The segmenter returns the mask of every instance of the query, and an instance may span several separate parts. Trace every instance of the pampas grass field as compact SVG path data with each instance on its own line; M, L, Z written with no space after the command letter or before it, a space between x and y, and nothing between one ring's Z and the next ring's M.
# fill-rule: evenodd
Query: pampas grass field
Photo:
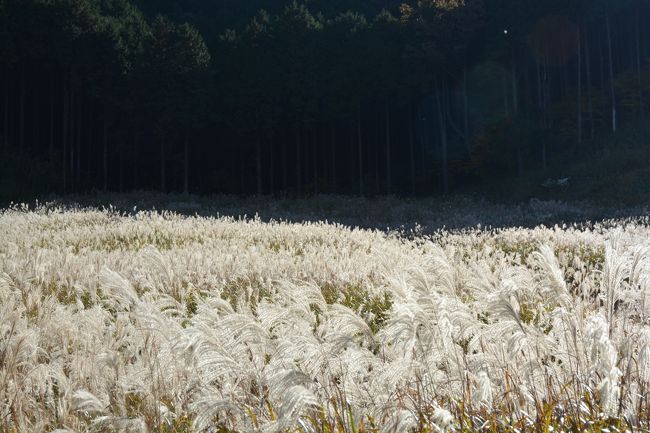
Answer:
M14 205L0 212L0 432L300 432L304 433L421 432L598 432L641 431L650 426L650 224L647 218L628 218L588 224L490 228L381 230L355 228L353 222L286 221L154 211L103 209L81 206L43 205L32 207ZM468 218L465 210L445 209L439 221ZM514 211L491 209L490 220L510 221ZM392 207L393 224L405 217Z

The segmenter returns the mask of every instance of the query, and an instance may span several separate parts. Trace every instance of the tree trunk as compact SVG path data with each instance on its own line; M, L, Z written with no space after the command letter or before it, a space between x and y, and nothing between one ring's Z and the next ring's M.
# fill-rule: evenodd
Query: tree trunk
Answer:
M107 193L108 187L108 125L107 116L104 112L103 121L103 132L102 130L103 139L103 191Z
M310 135L311 139L311 144L313 165L314 179L314 194L318 194L319 190L319 167L318 151L321 147L318 142L319 141L316 137L315 132ZM319 137L322 141L322 134L319 134Z
M25 145L25 88L26 86L25 81L25 77L24 66L21 66L20 78L19 101L19 147L20 151L24 151Z
M75 181L79 189L81 185L81 149L83 137L83 94L80 92L77 111L77 139L76 141L77 145L76 158L74 170L75 176Z
M255 143L256 161L256 175L257 195L260 196L263 194L262 166L261 143L261 135L258 130Z
M282 141L282 171L283 169L282 176L282 187L285 194L286 194L288 187L288 165L287 146L288 136L286 128L283 128Z
M436 84L436 99L439 122L442 168L442 173L443 193L446 195L449 191L448 170L447 151L448 153L447 144L447 135L446 120L445 118L446 114L441 94L443 90Z
M392 189L392 184L391 161L391 132L390 125L391 121L390 112L390 106L387 101L385 107L386 125L386 129L385 133L386 137L386 168L387 172L386 176L387 180L387 194L391 195Z
M612 132L615 134L617 131L617 109L615 89L615 83L613 65L612 45L611 36L611 29L610 18L608 14L606 17L606 25L607 45L609 65L610 86L612 119Z
M54 119L55 113L54 115L55 93L55 82L53 76L50 85L50 109L49 118L50 120L49 131L49 159L52 164L54 161Z
M433 146L433 135L429 134L427 126L424 121L418 121L415 129L416 135L416 141L418 138L420 139L419 154L420 167L427 167L427 149L432 148ZM433 122L434 110L434 103L432 98L431 100L431 122ZM429 139L431 139L431 145L429 145Z
M515 48L513 47L511 51L511 72L512 78L511 82L512 88L512 93L513 115L515 116L518 114L519 104L518 86L517 73L517 66L516 61Z
M513 114L515 117L518 115L519 107L518 84L517 75L516 61L516 57L515 48L513 47L511 51L511 72L512 76L513 108ZM519 140L517 144L517 168L519 177L523 176L523 151L522 147L523 143Z
M31 145L38 153L40 142L40 125L41 121L40 116L40 96L39 92L38 83L34 83L33 88L33 116L31 124L32 124L32 141Z
M190 139L188 130L186 130L184 140L184 174L183 189L184 195L189 195L189 145Z
M336 192L337 188L337 181L336 158L336 138L335 136L336 132L336 128L333 123L330 127L330 140L331 162L331 178L332 192Z
M562 58L562 78L563 76L562 82L562 86L560 87L562 91L561 96L561 100L569 94L569 68L566 66L569 64L569 60L567 56L567 49L566 42L563 37L561 46Z
M71 80L69 89L70 97L69 114L68 149L68 155L67 168L69 176L70 186L71 191L75 190L74 168L76 128L76 101L74 89L75 89L75 84L74 75L71 75Z
M374 190L375 194L380 194L380 180L379 171L380 161L381 155L380 157L381 148L383 137L382 129L384 125L380 119L382 115L381 111L377 111L376 116L374 116L375 124L375 146L374 159Z
M552 123L547 108L549 104L550 94L549 96L550 81L548 77L548 66L546 57L544 57L542 64L542 103L543 111L542 115L543 121L543 126L550 131L552 127ZM547 170L547 142L543 138L541 141L542 167L543 171Z
M588 26L585 26L585 50L586 74L588 93L588 111L590 127L590 137L592 140L595 136L595 124L593 104L592 76L591 71L591 60L589 44L590 39L589 36Z
M302 172L301 141L301 136L300 125L301 124L297 123L295 128L296 140L296 184L298 196L302 194Z
M140 172L138 169L137 164L132 164L133 170L132 190L139 188L140 182L139 176ZM138 139L138 135L137 128L134 128L133 131L132 143L133 155L133 160L137 160Z
M245 179L245 171L248 167L246 162L244 162L244 158L240 152L237 156L239 161L239 170L233 170L236 171L234 172L239 174L240 184L240 191L247 191L247 187Z
M94 129L94 106L92 103L92 98L87 101L88 105L87 121L86 142L86 159L85 163L86 175L88 179L92 178L93 171L92 166L92 161L94 146L93 144L96 137L94 137L95 132Z
M165 147L165 140L162 138L160 138L160 172L161 176L160 181L160 186L162 194L166 193L167 188L166 187L166 170Z
M600 39L599 50L599 58L600 80L600 89L602 94L604 95L606 94L605 85L605 79L606 81L605 74L606 76L605 69L605 62L604 55L605 57L602 38Z
M363 143L362 139L361 118L361 104L362 103L358 102L357 109L357 132L358 154L359 162L358 160L359 180L359 195L362 196L364 195L363 167Z
M124 151L125 150L121 149L118 153L119 157L118 161L119 163L119 192L122 193L124 192Z
M69 103L68 98L68 89L67 74L64 74L63 79L63 92L62 99L63 103L62 112L62 170L63 190L63 194L66 194L67 190L67 162L68 118L68 107Z
M508 85L507 78L507 73L504 69L503 75L502 82L503 80L502 86L503 84L503 93L504 111L504 115L507 119L510 115L509 104Z
M4 95L3 118L3 131L4 145L8 147L9 141L9 112L10 100L9 77L9 68L6 63L4 70Z
M351 189L356 180L355 155L355 139L356 129L355 120L350 119L349 128L349 144L348 148L349 154L348 163L348 175L350 187Z
M410 159L411 181L411 194L415 197L416 189L416 176L415 153L415 146L413 110L413 104L412 100L409 100L408 121L409 122L408 129L409 137Z
M530 63L525 61L524 68L524 73L523 75L525 79L524 85L525 87L525 98L524 100L525 104L523 108L524 112L528 113L530 109L532 97L531 98L530 67Z
M269 194L274 196L275 188L275 146L274 148L275 142L275 134L271 133L270 137L269 148Z
M463 70L463 126L465 138L465 145L468 156L472 155L471 154L471 147L469 129L469 106L468 83L468 76L467 67L465 66ZM412 136L412 131L409 126L410 131L409 132ZM410 110L413 108L409 105ZM412 122L412 118L408 121ZM412 140L412 137L409 138Z
M577 82L577 95L577 104L578 124L577 128L578 132L578 144L581 145L583 137L583 130L582 126L583 122L582 111L582 57L581 26L582 25L578 24L577 36L578 52Z
M642 117L644 117L644 103L643 98L642 75L642 63L640 49L640 20L641 12L640 9L637 13L635 23L635 37L636 41L635 48L636 53L637 79L638 90L639 114Z
M541 110L544 108L543 91L541 64L541 60L537 58L536 62L537 84L538 102L538 106Z

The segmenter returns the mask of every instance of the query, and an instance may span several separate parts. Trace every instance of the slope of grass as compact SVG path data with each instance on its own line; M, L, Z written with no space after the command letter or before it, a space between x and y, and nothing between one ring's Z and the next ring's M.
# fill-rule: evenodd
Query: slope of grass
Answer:
M645 220L621 220L589 226L448 230L412 237L321 222L285 223L227 217L182 216L171 212L137 212L127 215L108 210L18 207L0 212L0 407L0 432L148 431L153 432L285 432L290 433L374 432L541 432L560 431L615 432L650 428L650 229ZM448 221L464 209L446 210Z

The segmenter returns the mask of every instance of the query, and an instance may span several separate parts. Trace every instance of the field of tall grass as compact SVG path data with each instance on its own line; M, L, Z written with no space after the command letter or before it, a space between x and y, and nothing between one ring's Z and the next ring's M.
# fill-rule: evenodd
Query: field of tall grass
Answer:
M0 212L0 432L300 432L304 433L423 432L461 432L640 431L650 426L650 220L643 218L611 220L600 223L529 228L481 228L393 231L354 228L339 223L278 221L228 216L190 216L168 212L52 206L13 206ZM446 209L450 221L468 215L461 209ZM513 217L503 207L503 220Z

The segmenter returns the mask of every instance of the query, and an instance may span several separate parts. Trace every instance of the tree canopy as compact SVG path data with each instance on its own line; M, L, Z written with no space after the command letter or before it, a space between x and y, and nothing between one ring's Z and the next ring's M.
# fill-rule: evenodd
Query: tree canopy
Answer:
M173 191L280 194L305 193L419 194L446 193L466 184L548 167L557 149L587 150L585 141L600 131L614 134L621 123L644 116L650 90L650 69L645 65L650 52L650 36L641 24L650 10L648 1L516 0L284 0L214 0L0 0L1 115L0 120L0 180L18 193L150 189Z

